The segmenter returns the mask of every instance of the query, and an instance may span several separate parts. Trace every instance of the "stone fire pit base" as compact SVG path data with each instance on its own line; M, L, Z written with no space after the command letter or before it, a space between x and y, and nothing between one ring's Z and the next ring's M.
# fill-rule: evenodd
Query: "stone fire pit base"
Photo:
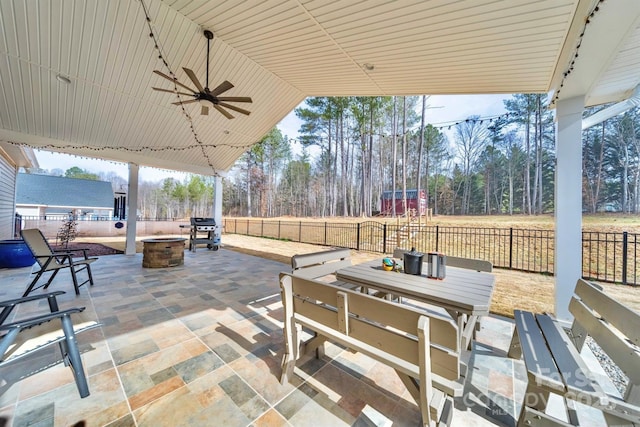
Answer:
M143 259L142 266L145 268L162 268L179 266L184 264L184 254L185 238L157 238L142 240L143 244Z

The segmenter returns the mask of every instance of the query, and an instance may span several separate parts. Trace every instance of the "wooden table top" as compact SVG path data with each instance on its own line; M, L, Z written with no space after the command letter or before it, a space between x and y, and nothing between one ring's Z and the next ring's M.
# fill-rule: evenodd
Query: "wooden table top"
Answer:
M424 273L420 276L391 271L383 271L382 266L382 259L371 261L337 270L336 275L338 280L372 288L441 307L461 313L472 315L488 315L490 303L495 283L495 276L490 273L451 267L446 267L446 277L442 280L427 278ZM425 262L421 271L426 272L428 267Z

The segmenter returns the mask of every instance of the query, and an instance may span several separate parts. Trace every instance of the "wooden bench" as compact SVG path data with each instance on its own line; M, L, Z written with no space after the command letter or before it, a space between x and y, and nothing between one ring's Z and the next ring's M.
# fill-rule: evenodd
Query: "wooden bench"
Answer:
M453 397L462 396L462 385L460 379L460 356L458 350L458 331L456 323L450 317L427 312L319 281L307 279L286 273L280 273L280 283L285 316L284 320L285 352L282 363L281 384L291 380L296 361L303 355L321 349L326 340L335 342L351 350L363 353L395 370L420 408L424 426L450 425L453 406ZM315 333L314 337L303 343L301 339L303 327Z
M330 250L305 254L294 255L291 259L292 275L310 279L317 279L335 273L338 269L346 267L351 265L351 250L344 248L335 248Z
M461 268L485 272L493 272L493 266L491 262L479 259L457 257L451 256L446 256L446 266Z
M548 315L515 310L515 330L508 356L518 358L522 355L528 374L528 385L518 425L538 425L551 426L580 425L575 407L575 401L600 409L608 425L638 425L640 421L640 332L640 315L602 292L601 288L580 278L577 283L569 308L574 318L571 329L566 331L558 322ZM608 394L597 381L596 376L587 365L580 354L587 336L591 336L616 365L630 378L623 398ZM566 401L569 424L545 413L546 407L550 393L562 395Z

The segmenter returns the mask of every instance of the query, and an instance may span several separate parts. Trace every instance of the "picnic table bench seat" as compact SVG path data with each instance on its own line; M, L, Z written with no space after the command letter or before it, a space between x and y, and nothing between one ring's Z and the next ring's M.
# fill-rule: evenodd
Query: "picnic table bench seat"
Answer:
M280 273L280 284L285 315L284 320L285 352L282 362L281 383L285 383L292 378L296 362L302 355L315 351L318 357L324 353L323 346L326 341L337 343L353 351L360 352L394 369L420 408L423 426L450 426L453 410L453 397L461 396L463 387L460 375L460 355L458 349L458 330L456 322L448 316L424 311L323 282L286 273ZM301 338L303 328L314 333L314 337L305 342Z
M547 314L537 314L521 310L514 310L515 328L509 352L510 357L523 359L527 370L528 382L525 398L518 422L518 426L533 425L556 426L581 425L575 405L576 401L601 410L608 426L640 426L640 314L623 305L603 292L597 285L579 279L569 306L570 311L575 318L570 330L565 330L559 322ZM628 376L629 381L623 398L606 392L580 354L587 336L591 337L620 369ZM545 413L550 393L562 395L566 403L568 423Z
M336 279L335 274L337 270L352 265L350 249L344 248L333 248L328 250L304 254L297 254L291 257L291 272L293 275L305 278L318 280L340 286L345 286L350 288L354 288L354 286Z

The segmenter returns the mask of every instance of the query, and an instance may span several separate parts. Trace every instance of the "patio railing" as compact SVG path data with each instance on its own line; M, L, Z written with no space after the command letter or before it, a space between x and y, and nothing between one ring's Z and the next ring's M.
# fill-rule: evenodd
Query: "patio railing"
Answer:
M310 222L300 221L254 220L228 218L223 220L224 232L329 246L341 247L372 252L391 253L395 247L413 247L422 252L437 251L453 256L483 259L492 262L494 267L520 271L554 275L554 230L506 228L485 228L411 225L408 232L403 225L387 224L370 221L358 223ZM583 278L637 286L640 280L640 265L636 260L640 251L638 234L623 232L617 233L584 231L582 237Z

